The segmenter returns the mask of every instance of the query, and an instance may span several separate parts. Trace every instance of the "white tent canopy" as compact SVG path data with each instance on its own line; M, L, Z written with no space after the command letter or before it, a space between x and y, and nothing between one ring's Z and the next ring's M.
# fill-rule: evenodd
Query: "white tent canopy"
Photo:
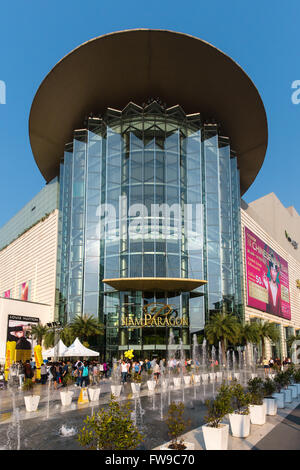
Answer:
M67 346L63 343L64 342L60 339L58 343L52 348L42 352L42 354L43 358L52 357L62 357L64 356L64 352L67 348Z
M63 356L66 357L75 357L73 356L80 357L99 356L100 353L97 352L87 348L83 345L82 344L78 338L76 338L74 342L64 351Z

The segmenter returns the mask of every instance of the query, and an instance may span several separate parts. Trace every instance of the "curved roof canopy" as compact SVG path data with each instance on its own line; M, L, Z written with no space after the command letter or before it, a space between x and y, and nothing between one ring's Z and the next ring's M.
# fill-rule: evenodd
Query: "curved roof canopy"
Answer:
M146 277L140 278L126 278L104 279L103 280L104 283L109 285L115 289L121 291L127 290L142 291L151 291L153 290L169 292L175 291L188 292L193 290L207 283L208 282L204 280L183 278L164 278L156 277L158 278Z
M267 122L265 110L258 91L246 73L229 57L205 41L185 34L163 30L136 29L112 33L91 40L83 44L62 59L48 74L37 91L31 109L29 121L29 131L32 150L37 164L45 179L49 181L58 174L60 160L63 154L65 144L72 140L74 129L82 128L85 117L91 113L103 113L107 107L121 109L130 101L141 104L151 97L158 97L169 106L179 104L187 114L199 112L204 120L214 120L221 124L221 134L230 138L232 149L236 151L241 175L241 193L245 192L254 180L263 162L267 146Z

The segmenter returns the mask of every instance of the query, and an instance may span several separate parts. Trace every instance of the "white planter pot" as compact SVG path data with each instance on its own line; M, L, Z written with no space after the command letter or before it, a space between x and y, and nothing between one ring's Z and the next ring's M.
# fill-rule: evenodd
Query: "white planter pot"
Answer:
M119 397L121 393L122 385L111 385L111 392L115 397Z
M216 373L217 379L217 381L222 381L222 372L218 372Z
M206 450L227 450L228 448L229 425L221 423L219 428L214 428L207 425L203 425L202 428L205 445Z
M186 442L184 440L183 444L187 447L183 450L178 451L181 452L187 450L193 450L195 449L195 445L194 443ZM159 448L161 450L172 451L179 450L175 449L169 448L169 443L168 443L166 444L165 444Z
M190 385L191 381L191 376L184 376L183 379L184 377L184 381L185 385Z
M24 396L25 405L27 413L28 412L34 412L37 410L40 398L40 396L36 395L32 395L28 396Z
M274 393L273 396L276 400L277 404L277 408L279 409L284 408L285 404L284 397L285 397L284 393Z
M131 383L131 388L133 393L137 394L140 393L141 385L141 383Z
M201 376L199 375L195 375L194 378L194 382L195 384L199 384L200 382L200 380Z
M181 378L179 377L174 377L173 380L175 389L176 388L180 388L181 386Z
M163 391L166 391L168 388L168 382L167 380L163 380L161 384L161 387Z
M150 391L154 391L156 384L156 382L151 380L152 381L148 380L147 382L148 390Z
M250 414L246 415L244 415L236 413L231 413L233 414L229 414L229 418L232 435L235 437L244 438L250 435Z
M251 379L252 379L257 377L257 374L251 373Z
M74 393L73 391L61 391L60 394L61 402L63 406L70 406L71 404Z
M88 392L90 401L93 402L97 401L99 400L100 392L100 388L96 388L92 389L93 388L88 388Z
M216 376L216 374L214 373L209 373L210 380L211 384L213 382L215 382Z
M234 380L235 378L238 382L240 378L240 373L234 373L233 376L234 374Z
M273 380L275 378L276 374L269 374L269 377Z
M291 390L292 394L292 399L297 398L298 396L298 390L297 386L293 385L291 385L287 388L290 390Z
M291 403L292 401L292 391L289 389L284 389L282 390L283 392L285 397L284 398L285 403Z
M265 407L266 411L266 415L268 415L273 416L277 414L277 401L275 397L271 398L272 397L268 397L264 398Z
M265 424L266 420L266 409L265 404L261 404L263 405L251 405L249 406L250 412L250 417L251 423L257 425L261 425Z
M298 395L300 395L300 384L298 383L294 385L298 386L297 387L298 391Z
M208 382L208 374L203 374L201 375L202 381L202 383L207 384Z

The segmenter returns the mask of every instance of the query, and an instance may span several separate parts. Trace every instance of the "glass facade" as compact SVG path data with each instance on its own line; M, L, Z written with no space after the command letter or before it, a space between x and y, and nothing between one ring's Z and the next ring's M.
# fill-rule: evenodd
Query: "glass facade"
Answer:
M236 158L230 147L229 139L219 134L218 125L203 123L199 113L186 115L179 105L166 109L156 102L141 107L130 102L123 111L109 109L102 118L88 117L86 129L74 131L74 141L66 146L60 169L60 213L58 279L60 320L67 322L77 315L93 315L103 323L105 330L100 349L109 357L121 355L122 351L131 348L144 354L163 354L172 330L176 342L182 341L187 350L191 345L191 334L201 331L209 315L216 311L235 312L239 317L243 315L242 294L239 173ZM189 292L179 292L169 286L166 291L118 291L102 280L128 278L180 278L204 280L208 283ZM130 322L141 321L149 304L168 304L173 306L176 318L183 320L171 326L133 326Z

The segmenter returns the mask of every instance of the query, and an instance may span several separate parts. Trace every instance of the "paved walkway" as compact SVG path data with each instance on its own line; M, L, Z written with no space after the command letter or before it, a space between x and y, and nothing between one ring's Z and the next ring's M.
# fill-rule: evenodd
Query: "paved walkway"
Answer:
M284 409L278 409L277 416L267 416L265 425L260 426L251 424L251 430L250 435L246 438L236 438L229 435L228 450L300 450L300 400L298 399L286 405ZM195 450L205 450L205 445L201 426L183 435L185 441L195 443ZM229 419L224 419L223 423L229 423Z

